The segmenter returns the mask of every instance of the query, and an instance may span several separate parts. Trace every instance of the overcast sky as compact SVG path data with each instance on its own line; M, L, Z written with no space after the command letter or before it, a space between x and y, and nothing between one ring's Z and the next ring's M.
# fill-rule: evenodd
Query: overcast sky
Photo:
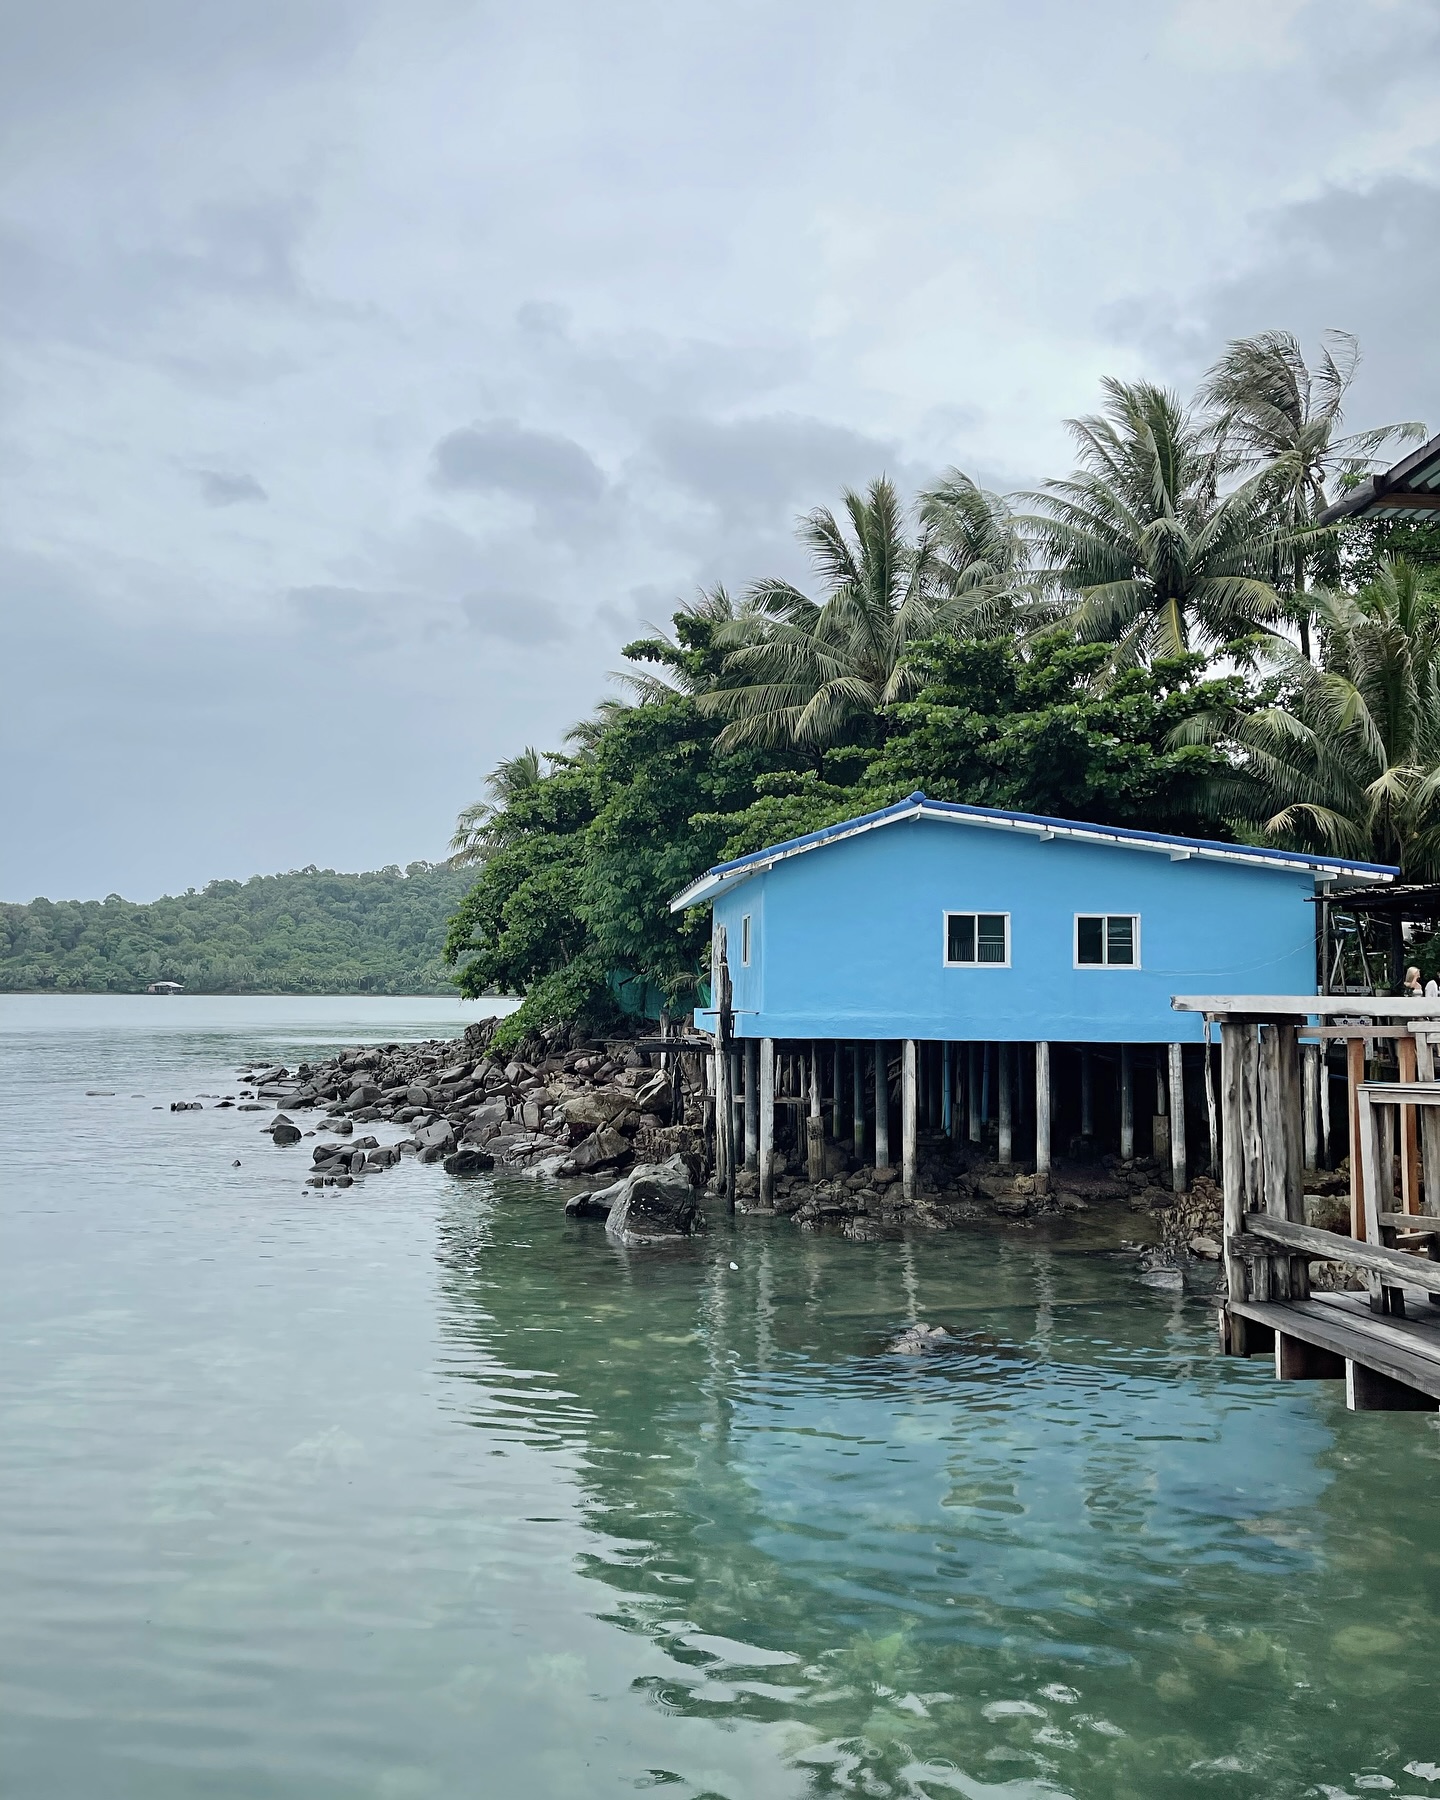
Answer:
M551 749L604 692L621 645L703 582L802 572L790 534L795 514L885 470L910 487L951 462L1006 489L1066 470L1065 417L1095 406L1099 376L1149 374L1188 390L1226 337L1271 326L1358 331L1366 353L1351 420L1440 419L1440 4L1427 0L762 0L500 4L421 0L0 0L0 758L0 898L154 894L311 863L355 869L442 855L455 815L496 760L529 742Z

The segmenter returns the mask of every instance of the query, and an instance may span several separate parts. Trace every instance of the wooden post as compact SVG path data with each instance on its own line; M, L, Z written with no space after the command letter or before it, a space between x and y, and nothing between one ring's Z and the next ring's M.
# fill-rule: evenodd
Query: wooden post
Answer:
M982 1123L980 1113L980 1086L977 1064L978 1045L972 1042L967 1045L967 1105L968 1137L971 1144L980 1144L982 1135Z
M1423 1176L1423 1210L1431 1215L1440 1214L1440 1107L1425 1106L1420 1108L1420 1136ZM1424 1034L1416 1039L1418 1080L1428 1082L1436 1079L1434 1049L1430 1035Z
M743 1128L744 1168L755 1170L758 1166L758 1121L759 1117L758 1094L758 1040L748 1038L744 1043Z
M889 1110L888 1053L886 1041L882 1040L876 1043L874 1053L875 1081L875 1165L876 1169L889 1167Z
M1185 1104L1183 1072L1183 1045L1172 1042L1168 1047L1169 1067L1169 1101L1170 1147L1172 1187L1175 1192L1183 1192L1186 1186L1188 1170L1187 1157Z
M758 1151L759 1181L759 1198L762 1207L769 1208L773 1205L774 1163L775 1087L776 1063L774 1041L766 1037L759 1044Z
M854 1155L863 1161L866 1147L866 1128L864 1098L863 1048L858 1042L853 1045L852 1098Z
M1351 1218L1351 1235L1362 1241L1367 1237L1366 1226L1365 1184L1360 1141L1360 1118L1358 1090L1365 1078L1365 1043L1362 1038L1347 1039L1347 1071Z
M820 1089L822 1080L819 1044L812 1041L809 1068L808 1115L805 1132L807 1175L812 1184L820 1182L825 1176L825 1151Z
M1418 1124L1414 1105L1399 1106L1399 1156L1401 1187L1400 1211L1417 1214L1420 1209L1420 1157ZM1398 1075L1400 1082L1415 1082L1418 1078L1418 1063L1414 1036L1400 1036L1396 1041Z
M1094 1137L1093 1099L1093 1058L1091 1048L1083 1046L1080 1053L1081 1137L1088 1140Z
M717 1171L729 1211L734 1211L736 1168L735 1117L732 1086L734 1070L733 1043L733 986L728 966L726 927L722 925L716 928L715 957L716 1047L715 1056L715 1106Z
M1319 1139L1319 1045L1307 1044L1303 1048L1303 1082L1304 1166L1308 1171L1318 1168Z
M1323 1039L1318 1047L1319 1081L1319 1158L1321 1167L1329 1169L1332 1165L1331 1075L1329 1064L1329 1041Z
M1010 1167L1013 1162L1013 1125L1012 1058L1010 1044L997 1043L998 1073L998 1162L1001 1167Z
M954 1135L952 1045L948 1040L943 1043L942 1058L942 1128L947 1137Z
M905 1040L903 1048L902 1077L902 1186L906 1201L913 1200L916 1193L918 1117L918 1048L916 1040Z
M1203 1049L1209 1156L1209 1173L1212 1180L1218 1179L1220 1171L1219 1130L1214 1075L1214 1062L1212 1048L1211 1021L1207 1014L1204 1023L1204 1038Z
M1263 1148L1264 1209L1272 1216L1304 1224L1303 1191L1302 1086L1297 1027L1290 1021L1268 1023L1263 1028L1258 1050L1259 1118ZM1308 1261L1298 1257L1272 1256L1269 1277L1271 1297L1277 1300L1308 1299Z
M1051 1131L1052 1117L1050 1047L1049 1042L1037 1042L1035 1046L1035 1121L1036 1143L1036 1193L1041 1194L1049 1193L1051 1177Z
M1120 1154L1123 1161L1131 1161L1134 1157L1134 1104L1133 1053L1131 1045L1123 1044L1120 1048ZM1048 1065L1048 1045L1046 1061Z
M833 1055L832 1114L832 1136L837 1144L841 1141L844 1112L842 1098L842 1054L840 1045L836 1042Z
M1222 1023L1221 1087L1224 1231L1228 1299L1241 1302L1248 1298L1247 1266L1238 1249L1247 1203L1245 1176L1243 1095L1245 1084L1245 1065L1255 1027L1245 1020L1226 1018ZM1228 1349L1235 1354L1245 1354L1244 1320L1231 1316Z

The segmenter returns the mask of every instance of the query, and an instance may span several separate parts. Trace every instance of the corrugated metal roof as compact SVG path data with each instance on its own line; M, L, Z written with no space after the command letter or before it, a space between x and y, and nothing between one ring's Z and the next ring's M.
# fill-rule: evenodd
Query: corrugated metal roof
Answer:
M721 890L786 859L900 821L922 817L947 823L993 829L1009 829L1042 838L1058 838L1168 854L1172 860L1213 860L1312 873L1319 876L1393 880L1399 873L1398 867L1292 851L1240 845L935 800L918 791L893 805L715 866L685 888L670 903L671 912L706 902Z
M1368 479L1320 514L1320 523L1327 524L1349 517L1399 518L1412 522L1440 523L1440 435L1436 436L1389 469Z

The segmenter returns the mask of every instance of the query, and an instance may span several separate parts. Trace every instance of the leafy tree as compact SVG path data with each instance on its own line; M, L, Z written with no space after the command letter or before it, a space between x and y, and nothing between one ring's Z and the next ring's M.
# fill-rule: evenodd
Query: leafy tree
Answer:
M527 746L524 750L500 762L482 784L488 798L471 803L459 813L455 831L450 842L450 867L463 867L483 862L494 846L493 826L496 819L514 798L534 787L542 778L542 757L534 747Z
M1110 380L1103 384L1107 399L1101 413L1069 422L1081 463L1073 474L1027 497L1042 510L1021 520L1048 566L1039 577L1068 601L1068 619L1082 641L1110 643L1115 669L1195 651L1213 651L1284 616L1284 601L1263 574L1274 562L1278 539L1265 507L1262 474L1223 496L1218 489L1219 464L1200 421L1169 391L1151 383Z
M1356 594L1316 593L1316 611L1326 646L1324 667L1317 668L1287 644L1277 643L1270 650L1282 690L1269 706L1197 716L1177 729L1177 740L1228 748L1252 785L1253 817L1263 835L1277 842L1399 865L1410 880L1440 876L1440 594L1406 563L1384 564L1378 578Z
M728 650L723 684L699 696L701 712L727 721L720 734L721 747L795 745L817 754L832 746L873 735L880 711L910 690L908 648L963 616L964 601L934 582L936 548L928 529L913 540L907 535L901 503L892 482L882 476L862 496L847 489L843 497L844 524L827 508L817 509L801 522L800 536L827 593L818 603L784 580L770 578L753 584L737 617L719 627L714 641Z
M1327 486L1369 468L1385 444L1424 437L1422 425L1406 422L1342 436L1343 407L1360 362L1359 340L1344 331L1325 332L1314 370L1308 364L1298 339L1288 331L1272 330L1231 342L1207 375L1200 397L1213 411L1213 435L1226 470L1261 474L1263 495L1274 511L1285 550L1279 554L1276 581L1300 630L1302 652L1309 657L1312 609L1308 593L1311 572L1327 583L1339 576L1334 534L1318 530L1318 517L1328 503Z
M138 905L111 894L104 902L34 901L27 905L0 905L0 991L135 992L158 980L172 980L195 992L427 994L452 991L441 956L447 918L464 894L466 878L445 867L416 863L358 875L308 868L286 874L210 883L205 889Z

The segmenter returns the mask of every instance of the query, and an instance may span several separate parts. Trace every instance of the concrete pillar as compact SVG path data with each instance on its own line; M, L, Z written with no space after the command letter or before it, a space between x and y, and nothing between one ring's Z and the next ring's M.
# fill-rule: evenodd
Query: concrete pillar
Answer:
M1183 1044L1173 1043L1168 1046L1169 1064L1169 1102L1172 1187L1177 1193L1183 1191L1187 1183L1187 1164L1183 1067Z
M874 1050L875 1094L875 1165L877 1169L889 1166L889 1115L888 1054L886 1041L882 1040L876 1043Z
M1134 1158L1134 1101L1133 1050L1128 1043L1120 1046L1120 1156L1125 1162Z
M1013 1162L1013 1111L1011 1046L1006 1043L998 1043L996 1047L998 1066L998 1160L1001 1167L1010 1167Z
M749 1039L745 1045L744 1124L744 1164L747 1169L758 1168L759 1100L758 1096L759 1040Z
M1051 1179L1051 1138L1052 1114L1050 1047L1049 1042L1038 1042L1035 1046L1035 1122L1036 1144L1036 1193L1048 1193Z
M854 1155L863 1160L865 1155L867 1135L865 1118L863 1048L861 1044L857 1043L852 1046L853 1063L852 1070L852 1104Z
M903 1048L902 1079L902 1177L903 1191L907 1200L913 1200L916 1192L917 1167L918 1111L918 1043L914 1040L905 1040Z
M774 1041L767 1038L760 1041L759 1048L758 1145L759 1195L761 1206L769 1208L773 1203L774 1161L775 1084L776 1064Z
M808 1179L813 1184L823 1180L825 1173L825 1151L820 1089L822 1079L819 1043L812 1042L809 1061L808 1112L805 1135Z

